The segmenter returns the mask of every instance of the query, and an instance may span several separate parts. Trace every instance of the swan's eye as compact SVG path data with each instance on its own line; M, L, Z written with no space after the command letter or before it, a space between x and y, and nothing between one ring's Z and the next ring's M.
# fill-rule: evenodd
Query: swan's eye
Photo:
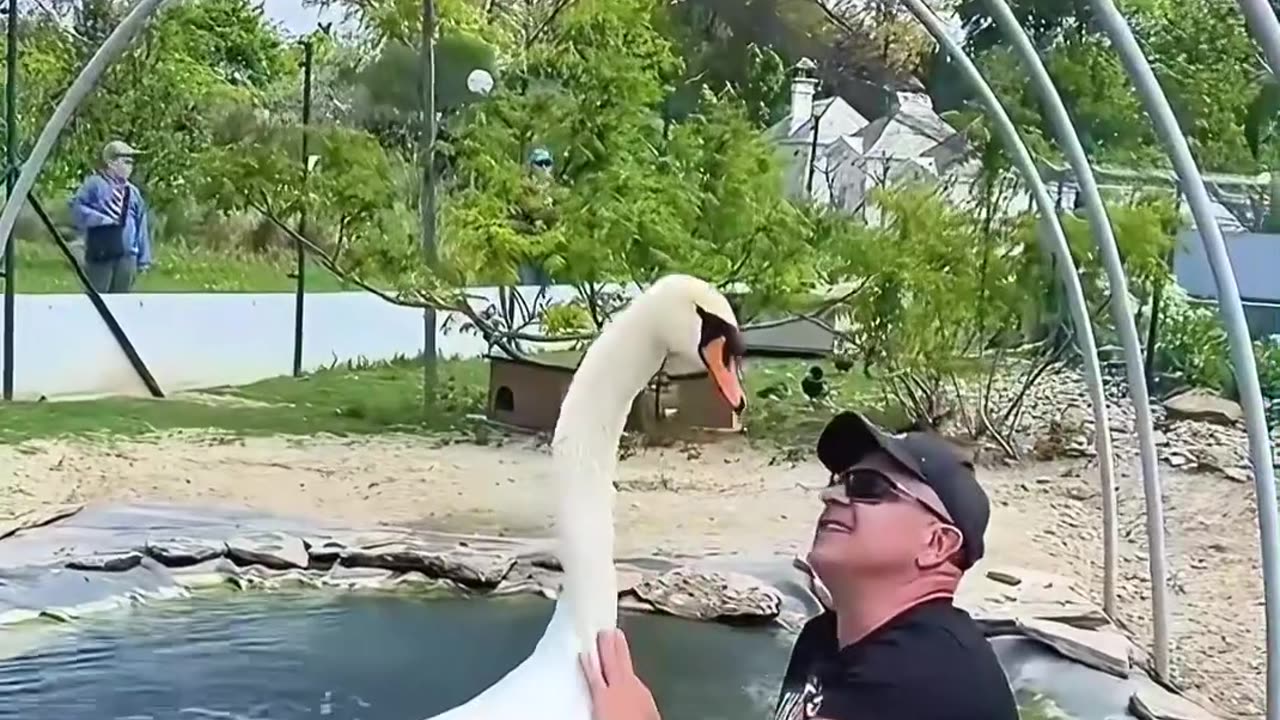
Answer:
M745 355L745 342L739 330L723 318L698 306L697 311L701 321L701 330L699 344L699 350L707 348L713 341L723 339L723 356L722 361L728 364L731 359L739 358Z

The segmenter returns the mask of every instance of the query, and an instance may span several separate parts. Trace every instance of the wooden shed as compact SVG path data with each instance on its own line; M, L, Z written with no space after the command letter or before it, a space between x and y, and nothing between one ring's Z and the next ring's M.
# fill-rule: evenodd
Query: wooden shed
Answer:
M490 366L487 416L498 422L535 431L550 431L554 429L562 402L582 355L576 351L557 351L519 357L489 355ZM636 397L626 428L631 431L650 430L654 422L661 422L667 430L702 429L737 431L742 428L740 418L721 397L708 373L703 370L670 375L657 375L646 390Z

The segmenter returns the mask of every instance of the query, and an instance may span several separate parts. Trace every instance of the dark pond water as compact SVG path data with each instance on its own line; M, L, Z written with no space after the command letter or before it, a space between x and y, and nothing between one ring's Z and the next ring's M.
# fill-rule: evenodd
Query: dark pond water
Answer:
M420 720L460 704L519 663L534 646L551 614L552 603L536 599L452 600L383 595L277 594L220 595L143 607L121 616L89 620L24 654L0 660L0 720L293 720L323 717L335 720ZM708 720L746 720L768 717L792 639L775 631L736 629L657 616L624 616L639 671L650 683L666 717Z

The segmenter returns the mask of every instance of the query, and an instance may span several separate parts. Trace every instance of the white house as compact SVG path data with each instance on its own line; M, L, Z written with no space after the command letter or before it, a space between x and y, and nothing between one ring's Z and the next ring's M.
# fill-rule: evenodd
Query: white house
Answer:
M920 92L898 92L892 113L870 121L840 97L815 99L818 81L813 75L817 65L805 58L797 64L792 81L789 114L767 132L778 143L785 165L786 192L791 198L806 198L856 214L864 214L867 194L874 187L910 179L937 179L965 168L966 149L961 135L934 111L930 97Z

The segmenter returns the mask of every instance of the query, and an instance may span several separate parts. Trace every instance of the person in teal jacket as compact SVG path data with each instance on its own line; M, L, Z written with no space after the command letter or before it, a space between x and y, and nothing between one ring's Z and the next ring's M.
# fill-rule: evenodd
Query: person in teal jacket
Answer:
M148 212L142 193L129 180L136 159L142 153L121 141L112 141L105 146L102 156L103 168L86 178L70 202L72 221L78 232L85 240L84 268L92 286L100 293L125 293L131 291L138 274L147 270L153 260L148 225Z

